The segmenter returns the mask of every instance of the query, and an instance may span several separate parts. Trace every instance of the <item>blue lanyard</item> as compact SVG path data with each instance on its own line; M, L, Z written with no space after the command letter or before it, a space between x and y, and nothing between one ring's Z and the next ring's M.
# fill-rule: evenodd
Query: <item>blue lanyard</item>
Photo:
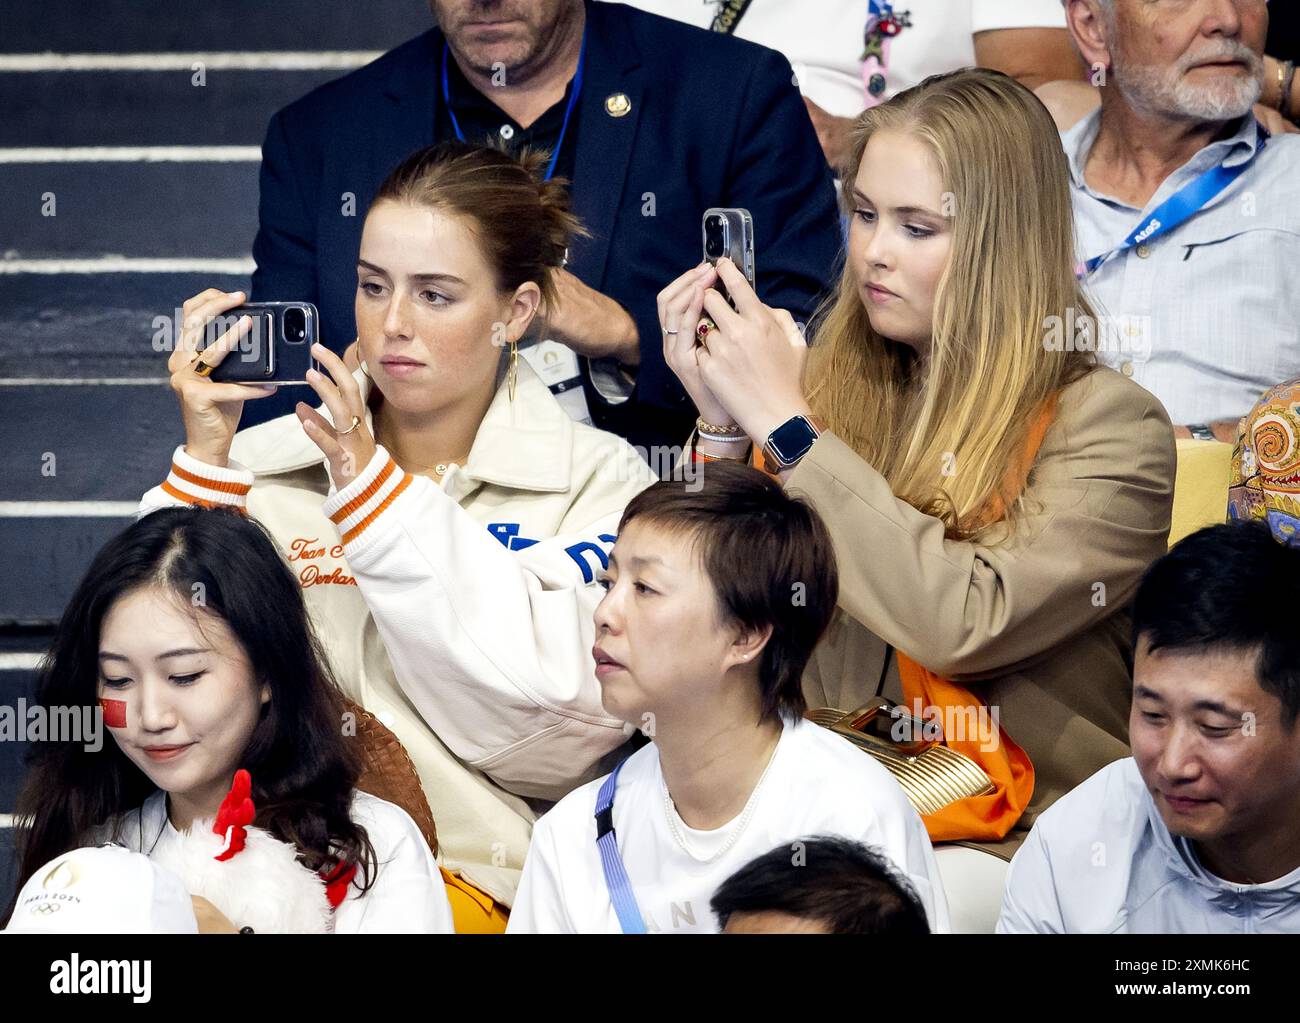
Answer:
M613 826L612 810L618 775L627 760L623 760L614 770L602 785L597 795L595 814L597 829L597 843L606 884L612 904L624 933L645 934L646 928L627 875L617 845L616 833Z
M1119 246L1086 261L1083 275L1091 274L1112 257L1140 244L1145 244L1174 230L1200 212L1251 166L1268 141L1269 134L1263 125L1257 124L1257 141L1251 157L1231 168L1220 164L1201 174L1159 206L1136 227Z
M558 157L567 131L572 113L576 106L582 86L585 57L585 26L584 28L579 59L573 80L571 94L565 112L560 133L555 145L544 179L549 181L553 175ZM441 79L443 99L457 139L464 143L466 139L450 102L448 74L448 45L445 41L442 58Z

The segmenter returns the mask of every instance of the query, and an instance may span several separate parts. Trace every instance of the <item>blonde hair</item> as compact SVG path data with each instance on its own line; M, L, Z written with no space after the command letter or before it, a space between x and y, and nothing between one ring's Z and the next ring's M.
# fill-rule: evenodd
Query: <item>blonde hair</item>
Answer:
M1019 509L1019 487L1007 488L1009 469L1021 460L1032 421L1063 386L1086 373L1095 360L1089 353L1049 350L1045 340L1050 316L1094 316L1075 276L1075 248L1067 162L1051 116L1031 92L1000 72L972 69L934 77L861 115L841 178L845 208L851 210L854 183L868 140L880 130L904 131L923 142L934 154L953 211L951 251L936 291L931 348L923 381L916 351L879 335L871 326L851 266L845 265L838 290L821 312L809 364L809 403L836 433L885 477L897 497L944 522L949 537L968 538L983 534L990 509L1003 507L1009 521Z

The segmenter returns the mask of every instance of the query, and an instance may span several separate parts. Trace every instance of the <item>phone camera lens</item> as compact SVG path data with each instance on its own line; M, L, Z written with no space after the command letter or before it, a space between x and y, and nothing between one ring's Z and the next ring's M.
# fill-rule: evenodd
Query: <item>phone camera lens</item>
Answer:
M287 308L284 313L282 323L285 340L290 343L301 343L306 340L307 332L306 312L301 308Z
M726 250L725 224L722 218L717 216L708 217L705 223L705 251L708 258L715 260L723 256Z

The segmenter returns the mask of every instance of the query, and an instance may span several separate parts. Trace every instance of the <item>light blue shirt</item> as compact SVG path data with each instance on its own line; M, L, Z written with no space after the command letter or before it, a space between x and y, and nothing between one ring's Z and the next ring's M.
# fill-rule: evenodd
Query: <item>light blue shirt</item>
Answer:
M1273 136L1251 166L1204 209L1172 232L1113 256L1087 279L1088 291L1115 329L1097 334L1111 343L1099 345L1099 359L1143 385L1162 401L1175 424L1201 423L1244 416L1266 389L1300 375L1300 135ZM1253 117L1243 118L1234 135L1207 145L1166 179L1142 211L1090 188L1082 175L1100 125L1100 109L1061 137L1070 166L1080 262L1119 246L1144 217L1198 175L1222 162L1229 167L1250 159L1258 128Z
M1010 865L997 933L1300 933L1300 867L1278 879L1262 884L1236 884L1212 875L1199 861L1191 841L1170 835L1131 757L1109 764L1051 806L1040 817ZM1294 821L1278 820L1277 827L1294 828Z

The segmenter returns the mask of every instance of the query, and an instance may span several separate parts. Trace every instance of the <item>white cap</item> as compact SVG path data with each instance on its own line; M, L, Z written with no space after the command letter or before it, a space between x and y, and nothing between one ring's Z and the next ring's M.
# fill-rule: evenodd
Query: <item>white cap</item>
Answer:
M198 933L190 895L177 875L151 861L147 856L112 844L97 847L81 847L59 857L37 870L22 888L6 933L122 934L141 933Z

